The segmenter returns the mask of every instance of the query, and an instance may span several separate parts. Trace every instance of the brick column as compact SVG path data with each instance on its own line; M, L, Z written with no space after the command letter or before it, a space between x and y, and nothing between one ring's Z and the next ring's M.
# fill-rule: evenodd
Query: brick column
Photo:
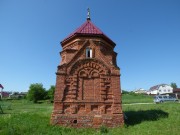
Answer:
M63 104L61 102L63 99L64 91L66 86L65 83L65 78L66 78L65 74L59 74L57 73L56 81L56 85L54 97L54 109L53 113L62 113L63 111Z

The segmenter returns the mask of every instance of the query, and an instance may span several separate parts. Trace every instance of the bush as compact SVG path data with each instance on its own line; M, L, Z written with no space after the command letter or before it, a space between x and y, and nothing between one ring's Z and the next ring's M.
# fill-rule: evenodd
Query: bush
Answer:
M122 89L122 94L129 94L129 91L123 90Z
M48 96L51 101L55 100L54 99L55 86L53 85L51 85L50 89L48 91Z
M46 91L44 87L43 89L43 85L41 83L37 83L35 84L31 84L28 91L27 97L29 100L34 102L35 103L39 102L37 101L39 100L43 100L45 97L46 95Z

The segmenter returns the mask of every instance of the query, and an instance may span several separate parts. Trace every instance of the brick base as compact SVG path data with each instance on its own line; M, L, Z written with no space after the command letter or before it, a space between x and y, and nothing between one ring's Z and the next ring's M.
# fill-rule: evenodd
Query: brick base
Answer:
M103 125L109 127L115 127L122 126L124 122L124 119L120 103L115 104L112 102L85 102L87 103L81 102L56 102L54 103L54 107L55 107L51 117L51 124L55 125L59 125L78 128L80 127L89 128L98 128Z
M62 126L78 128L78 127L85 128L98 128L102 125L109 127L116 127L124 125L123 114L119 114L109 115L105 114L101 115L80 115L74 114L70 115L56 114L57 115L52 115L51 123L54 125L62 125Z

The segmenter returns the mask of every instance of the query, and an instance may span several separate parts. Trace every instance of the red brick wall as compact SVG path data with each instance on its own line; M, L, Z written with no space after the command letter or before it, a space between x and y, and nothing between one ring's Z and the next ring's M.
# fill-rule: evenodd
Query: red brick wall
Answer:
M54 102L54 108L51 119L51 123L65 126L80 127L90 127L97 128L103 125L111 127L121 126L124 122L122 110L121 99L120 75L120 71L116 64L116 54L113 50L113 47L102 39L94 37L84 38L79 37L79 38L67 43L66 45L63 45L63 51L60 53L63 58L60 65L58 67L57 74L55 95ZM87 46L93 50L93 58L86 58L86 50Z

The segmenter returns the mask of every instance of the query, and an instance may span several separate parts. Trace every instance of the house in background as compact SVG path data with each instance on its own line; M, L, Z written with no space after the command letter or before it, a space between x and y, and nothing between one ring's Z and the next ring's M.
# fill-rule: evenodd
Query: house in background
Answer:
M2 91L0 91L0 98L2 94L3 99L4 98L8 98L10 94L10 92Z
M173 92L176 96L176 98L180 99L180 88L176 88L172 90L174 91Z
M27 94L27 92L13 92L3 91L1 92L0 90L0 99L2 94L2 98L16 99L18 99L25 98Z
M10 99L21 99L26 97L27 93L28 92L11 92L11 94L9 96Z
M166 84L161 84L154 86L150 88L147 92L148 95L156 95L161 94L159 95L168 94L172 94L173 93L173 89L170 85Z
M147 92L147 91L141 88L136 90L135 89L134 93L139 94L146 94Z

